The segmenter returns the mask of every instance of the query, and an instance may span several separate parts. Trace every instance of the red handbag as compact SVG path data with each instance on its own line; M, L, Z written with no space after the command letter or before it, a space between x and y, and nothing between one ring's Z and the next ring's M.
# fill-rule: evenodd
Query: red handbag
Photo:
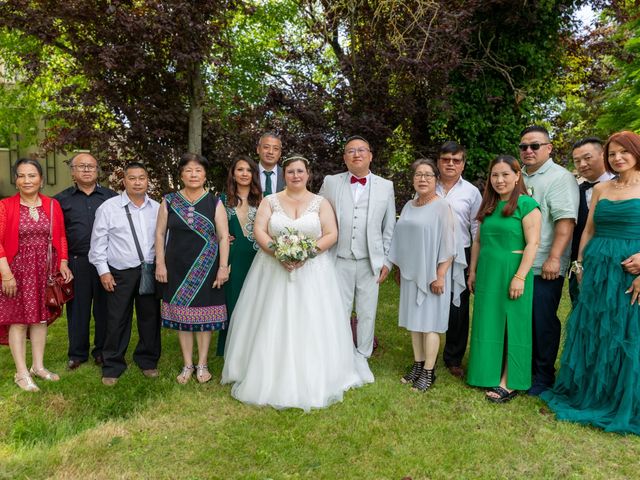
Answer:
M53 275L49 275L45 290L45 302L47 307L54 308L58 307L61 308L66 303L74 297L73 280L66 283L61 273L59 272Z
M50 212L50 227L47 257L47 271L48 275L45 290L45 304L50 312L50 322L61 316L63 305L74 298L73 279L66 284L61 272L53 273L52 231L53 225L53 200L52 198Z

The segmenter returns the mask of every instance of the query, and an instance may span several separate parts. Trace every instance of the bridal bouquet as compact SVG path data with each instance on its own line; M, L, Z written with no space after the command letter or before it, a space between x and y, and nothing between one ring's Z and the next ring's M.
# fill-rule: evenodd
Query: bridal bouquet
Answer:
M317 255L317 249L316 240L305 235L292 228L288 227L268 246L273 249L275 258L281 262L287 262L294 263L304 261L308 259L313 258ZM295 270L290 272L290 276L293 280Z

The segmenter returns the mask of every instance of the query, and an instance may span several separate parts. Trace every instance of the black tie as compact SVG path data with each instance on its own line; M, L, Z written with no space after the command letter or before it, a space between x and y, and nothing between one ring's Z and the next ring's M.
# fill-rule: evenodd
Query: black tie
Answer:
M579 246L580 239L585 227L589 211L589 206L586 200L586 191L590 189L599 182L592 182L584 181L579 186L579 200L580 198L577 222L574 232L572 244L572 260L576 260Z
M265 169L264 174L266 178L265 183L265 184L264 196L267 196L273 193L272 191L271 176L275 172L271 171L266 171Z

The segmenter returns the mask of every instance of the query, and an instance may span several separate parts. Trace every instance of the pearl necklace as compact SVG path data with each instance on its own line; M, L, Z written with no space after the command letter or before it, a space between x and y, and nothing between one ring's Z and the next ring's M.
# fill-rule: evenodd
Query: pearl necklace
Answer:
M31 204L27 203L22 197L20 201L21 204L28 207L29 209L29 216L36 222L38 222L39 218L39 213L37 207L41 204L39 198L36 199L35 203Z
M430 197L426 198L424 201L420 201L420 199L419 197L414 200L415 204L415 206L420 207L425 205L431 202L437 196L434 192Z
M625 183L621 183L619 176L613 183L614 190L615 189L620 190L625 189L631 186L636 185L640 182L640 177L636 176L630 181Z

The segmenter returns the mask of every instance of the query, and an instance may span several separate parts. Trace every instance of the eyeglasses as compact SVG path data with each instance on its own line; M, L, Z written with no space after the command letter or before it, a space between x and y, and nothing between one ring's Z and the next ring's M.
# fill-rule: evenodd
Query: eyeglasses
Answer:
M345 154L349 156L353 156L357 153L361 155L363 155L368 152L370 152L370 149L362 147L360 148L353 148L346 150L345 149Z
M76 170L85 171L93 171L97 170L97 166L96 165L84 164L80 164L76 165L73 165L72 168Z
M463 159L459 158L444 157L440 157L439 160L444 164L449 164L459 165L463 163Z
M539 150L541 146L550 144L549 142L545 143L541 143L535 142L528 144L522 143L518 145L519 149L524 152L525 151L529 148L533 151L537 151Z
M432 178L436 177L437 176L433 173L415 173L414 176L415 179L424 179L429 180Z

